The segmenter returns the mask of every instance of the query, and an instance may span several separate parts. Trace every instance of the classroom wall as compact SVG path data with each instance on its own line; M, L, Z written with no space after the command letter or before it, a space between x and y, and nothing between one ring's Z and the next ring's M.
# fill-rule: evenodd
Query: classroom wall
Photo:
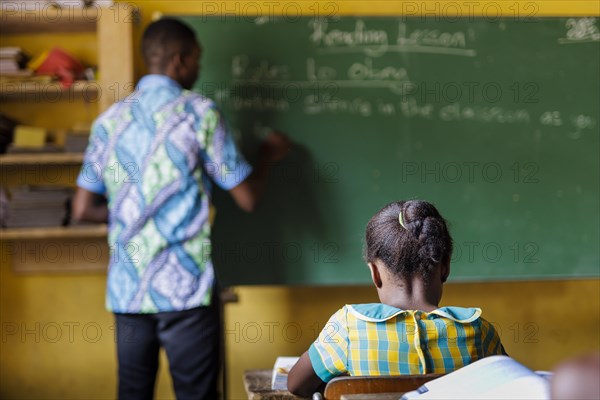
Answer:
M70 262L82 257L83 249L76 247L77 239L69 240L74 251L57 256L55 244L50 241L33 241L17 243L2 242L0 246L0 399L115 399L116 373L113 316L104 310L104 298L106 278L105 273L15 274L13 267L28 254L49 265ZM163 369L158 382L158 398L173 398L169 377ZM106 245L101 262L106 263ZM91 250L87 257L96 257Z
M1 326L0 377L0 398L39 399L61 398L68 399L82 399L115 398L116 366L112 315L104 310L105 275L101 273L49 275L16 275L11 268L5 245L0 252L0 322ZM496 324L507 352L513 357L534 369L550 369L561 360L580 353L600 349L600 279L523 282L461 283L446 284L442 305L478 306L483 309L484 317ZM318 287L291 287L258 286L234 288L240 300L225 306L225 326L228 399L245 399L242 375L246 369L271 368L278 355L297 355L306 350L332 313L344 304L377 301L374 289L366 286ZM163 356L157 386L157 399L173 398L170 379L166 372L167 362Z
M14 273L9 249L3 241L0 251L0 398L40 399L47 398L84 399L113 398L115 393L116 371L112 316L104 310L105 275L101 273L42 274L20 275ZM522 282L460 283L446 285L443 305L481 306L488 320L495 322L500 330L505 347L509 354L534 369L550 369L560 360L575 354L600 348L600 281L595 279ZM241 377L245 369L270 368L278 355L297 355L305 350L332 313L345 303L376 301L374 289L367 287L288 287L259 286L234 288L240 301L226 306L226 355L229 399L245 398ZM166 13L198 13L208 4L221 4L225 2L153 1L137 1L142 13L141 25L135 30L137 39L155 11ZM333 3L344 13L374 12L388 15L401 10L408 2L298 2L303 10L315 4L322 6ZM582 15L597 14L593 2L577 1L568 2L568 10L563 2L536 2L526 2L535 5L546 15ZM173 398L164 357L157 387L157 398ZM250 2L233 2L242 10ZM279 9L293 2L274 2ZM138 55L136 69L142 71Z

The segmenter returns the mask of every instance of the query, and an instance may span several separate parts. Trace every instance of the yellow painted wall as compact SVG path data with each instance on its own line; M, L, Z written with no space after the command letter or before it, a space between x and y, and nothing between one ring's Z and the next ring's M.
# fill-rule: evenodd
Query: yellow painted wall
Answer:
M115 393L116 369L112 316L104 310L104 274L90 273L47 275L18 275L13 272L7 248L4 241L0 253L0 398L71 398L84 399L113 398ZM512 356L534 369L549 369L560 360L579 353L600 348L600 280L591 279L529 282L464 283L446 285L443 305L480 306L488 320L495 322L501 331L505 347ZM278 355L296 355L305 350L331 314L343 304L376 301L375 292L369 287L236 287L240 302L226 306L226 332L228 391L232 399L244 398L241 376L245 369L270 368ZM342 14L397 14L414 2L328 2L276 2L275 12L280 12L290 3L299 4L303 12L329 12L331 5ZM222 5L226 2L156 1L136 1L142 12L142 24L136 28L136 39L155 11L177 14L201 13L210 4ZM543 2L518 2L533 5L539 15L599 15L597 1ZM173 398L164 357L157 387L157 398ZM73 121L91 118L85 105L67 117ZM9 106L26 116L36 108ZM40 116L40 123L61 126L59 121ZM443 13L444 6L454 2L428 2ZM229 2L238 4L238 12L252 11L244 6L252 2ZM502 5L504 14L516 11L506 8L515 2L495 2ZM528 8L517 12L527 13L534 9ZM141 71L138 55L137 70ZM487 2L480 2L481 10Z
M29 253L36 253L42 263L66 263L97 256L92 252L76 246L76 240L72 239L72 251L64 251L60 259L53 250L53 243L45 241L9 244L3 241L0 247L0 399L106 399L115 398L116 380L116 368L113 319L111 314L104 310L104 293L106 278L102 273L39 274L20 275L13 272L13 257L24 257ZM169 378L163 369L159 379L158 398L173 398ZM101 261L106 263L106 253Z

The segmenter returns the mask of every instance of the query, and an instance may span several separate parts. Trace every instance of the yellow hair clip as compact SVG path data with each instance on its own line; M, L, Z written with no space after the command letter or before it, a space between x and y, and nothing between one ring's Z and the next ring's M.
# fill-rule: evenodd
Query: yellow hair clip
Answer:
M406 226L404 225L402 211L400 211L399 216L399 222L402 227L406 230L407 230Z

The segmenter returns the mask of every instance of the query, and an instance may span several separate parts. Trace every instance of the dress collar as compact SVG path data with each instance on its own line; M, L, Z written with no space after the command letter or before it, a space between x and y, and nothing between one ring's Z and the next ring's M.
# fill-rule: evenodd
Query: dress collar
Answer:
M481 313L481 309L477 308L449 307L445 307L439 308L430 312L425 312L410 310L403 310L395 307L380 303L372 303L368 304L363 304L347 305L348 309L356 318L370 322L379 322L386 321L399 315L405 313L411 314L416 312L421 313L423 319L429 319L429 317L434 315L450 319L462 323L468 323L474 321L480 317Z

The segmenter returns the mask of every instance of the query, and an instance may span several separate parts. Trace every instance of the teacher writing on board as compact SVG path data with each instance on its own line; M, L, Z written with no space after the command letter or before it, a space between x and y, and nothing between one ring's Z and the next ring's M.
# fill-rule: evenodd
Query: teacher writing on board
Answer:
M175 19L163 19L149 25L143 35L142 50L149 74L140 80L135 91L124 100L113 105L94 122L82 169L77 180L78 189L72 206L75 219L109 223L110 264L108 273L106 307L115 314L119 371L118 395L122 399L149 399L153 397L160 346L165 348L177 399L217 399L217 378L219 370L219 298L210 253L210 232L209 212L212 182L227 190L242 209L252 212L265 190L269 164L284 158L291 144L285 135L272 132L261 145L258 165L252 169L237 149L228 126L213 101L190 90L198 77L201 49L193 30Z

